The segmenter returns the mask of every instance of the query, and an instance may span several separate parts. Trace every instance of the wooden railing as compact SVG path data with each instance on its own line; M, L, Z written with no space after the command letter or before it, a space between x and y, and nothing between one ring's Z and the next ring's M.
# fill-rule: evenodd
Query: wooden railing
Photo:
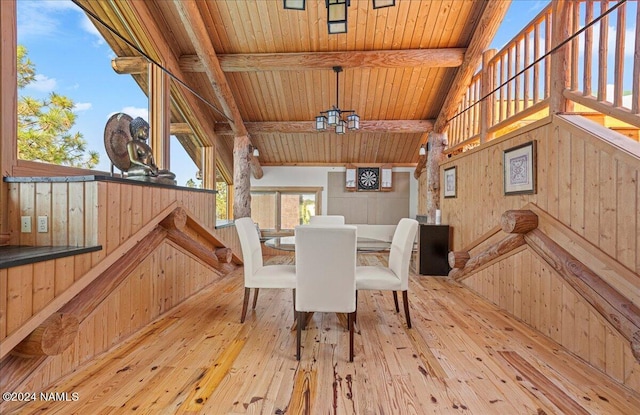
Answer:
M547 235L538 228L539 216L531 210L510 210L503 214L501 220L501 229L508 235L473 255L467 250L449 252L448 260L452 270L448 275L456 281L462 281L476 271L521 247L526 245L550 266L584 299L628 341L635 359L640 363L640 308L608 283L590 268L577 259L562 246ZM493 237L494 233L490 233L487 238Z
M562 93L563 97L591 110L616 118L640 129L640 55L637 44L640 38L640 8L635 1L573 1L569 16L571 40L565 39L570 49L566 79L563 74L551 72L551 57L556 48L564 43L552 44L553 8L551 4L539 13L530 23L499 51L492 50L485 52L481 69L474 77L458 108L457 114L451 121L448 132L449 151L472 148L492 138L496 133L516 128L521 121L529 117L537 119L548 114L552 83L559 81L567 84ZM613 11L592 24L595 20L615 7Z

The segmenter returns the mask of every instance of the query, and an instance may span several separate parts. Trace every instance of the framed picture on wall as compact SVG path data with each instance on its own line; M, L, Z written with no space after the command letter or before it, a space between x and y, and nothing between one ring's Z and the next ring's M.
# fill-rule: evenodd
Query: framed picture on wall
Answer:
M534 194L536 190L536 140L504 150L504 195L527 194Z
M444 198L455 198L456 196L457 179L456 166L444 169Z

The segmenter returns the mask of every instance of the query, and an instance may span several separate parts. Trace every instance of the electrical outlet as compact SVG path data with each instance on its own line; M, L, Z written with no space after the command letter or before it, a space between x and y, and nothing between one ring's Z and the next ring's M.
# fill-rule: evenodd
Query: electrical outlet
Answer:
M37 224L39 233L44 233L48 232L48 217L46 216L38 216L38 220Z
M29 216L22 216L21 219L21 232L24 233L31 233L32 229L31 222L31 217Z

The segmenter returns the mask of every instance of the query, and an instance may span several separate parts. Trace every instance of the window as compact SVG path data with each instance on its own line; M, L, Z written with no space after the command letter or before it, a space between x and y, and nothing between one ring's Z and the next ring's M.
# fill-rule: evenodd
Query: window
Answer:
M320 204L322 188L257 188L253 187L251 191L251 206L252 218L265 233L292 233L296 225L308 223L311 216L321 213Z

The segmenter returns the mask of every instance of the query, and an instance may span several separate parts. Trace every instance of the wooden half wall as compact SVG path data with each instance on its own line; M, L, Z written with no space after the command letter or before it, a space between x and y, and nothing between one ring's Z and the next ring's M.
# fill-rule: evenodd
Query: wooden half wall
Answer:
M631 301L638 296L629 295L629 289L640 292L640 146L581 117L560 115L544 119L472 150L453 157L441 164L441 177L444 169L455 166L457 174L457 192L455 198L441 198L443 222L453 227L453 251L477 252L497 239L501 215L507 210L520 209L531 203L575 234L576 241L565 241L561 246L577 258L589 251L622 272L599 272L599 276ZM476 270L462 281L485 298L527 323L619 382L640 392L640 364L633 357L628 342L547 263L530 249L522 247ZM503 189L503 151L533 140L537 142L536 193L505 196ZM426 196L421 185L421 200Z
M441 193L442 222L454 226L453 250L465 250L484 234L499 224L502 213L508 210L519 209L532 202L636 274L640 271L640 145L579 116L554 116L537 122L472 150L453 157L441 164L441 178L445 169L456 166L457 176L457 194L455 198L444 198ZM503 181L503 151L532 140L537 141L537 188L535 194L505 196ZM421 192L420 199L426 198L425 193Z
M101 251L0 269L0 343L4 357L0 361L0 369L3 373L0 384L6 390L45 390L48 384L95 356L118 344L165 312L223 276L235 267L229 263L215 270L195 252L171 237L171 230L162 228L173 211L188 211L184 233L193 243L186 244L211 253L223 246L233 248L233 263L240 263L241 257L235 227L229 226L219 231L215 229L215 192L178 187L145 185L122 179L87 177L61 178L11 178L9 211L10 223L17 227L20 215L49 216L50 235L23 234L12 229L11 235L17 243L36 245L102 245ZM60 355L28 358L7 353L53 312L58 311L79 315L78 335L71 346Z

